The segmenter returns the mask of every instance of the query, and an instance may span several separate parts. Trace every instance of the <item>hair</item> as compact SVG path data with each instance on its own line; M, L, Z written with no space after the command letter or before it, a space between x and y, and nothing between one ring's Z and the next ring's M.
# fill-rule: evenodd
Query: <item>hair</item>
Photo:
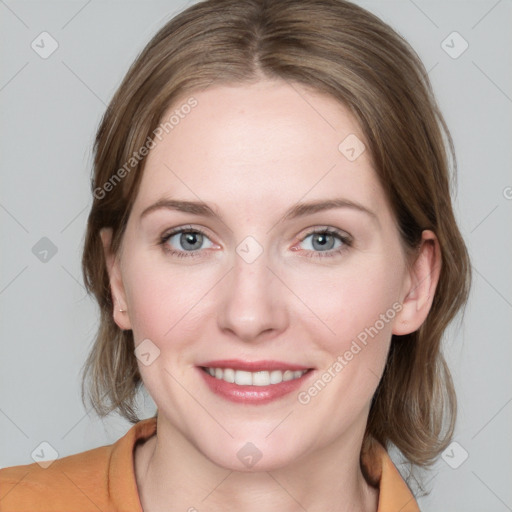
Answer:
M429 467L450 442L455 427L457 403L454 387L441 347L443 332L468 300L471 278L470 264L467 250L455 220L450 194L454 182L456 162L452 138L436 102L427 73L417 54L402 37L380 19L356 5L343 0L206 0L193 5L163 25L134 61L112 99L102 119L94 142L93 202L88 219L82 263L86 289L95 296L100 308L100 326L83 371L82 401L85 387L95 411L102 417L116 410L132 423L138 422L135 397L142 382L136 361L132 331L121 331L112 318L113 305L106 263L99 233L104 226L112 228L112 251L117 254L144 169L144 153L164 115L179 99L212 85L243 85L266 79L296 83L334 98L349 109L360 125L377 174L391 206L405 249L412 252L419 246L423 229L433 230L439 241L441 257L440 276L431 309L423 325L416 332L401 336L393 335L384 373L373 397L364 438L365 447L374 439L387 446L392 442L414 466Z

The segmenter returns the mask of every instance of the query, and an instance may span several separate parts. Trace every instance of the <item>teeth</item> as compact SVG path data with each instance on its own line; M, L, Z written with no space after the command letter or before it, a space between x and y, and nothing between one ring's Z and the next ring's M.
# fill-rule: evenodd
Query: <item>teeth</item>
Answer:
M244 386L250 385L259 386L265 386L279 383L299 378L307 372L307 370L299 370L295 371L287 370L283 372L282 370L252 372L240 370L216 368L211 368L207 367L205 369L208 374L215 378L239 385Z
M222 379L230 383L234 383L235 381L235 371L232 369L224 369L223 374L218 378L224 378Z
M252 376L251 372L237 370L235 373L235 384L240 385L252 385ZM216 378L222 379L222 370L219 372L221 372L221 376L219 377L217 371L218 373L218 369L215 370Z

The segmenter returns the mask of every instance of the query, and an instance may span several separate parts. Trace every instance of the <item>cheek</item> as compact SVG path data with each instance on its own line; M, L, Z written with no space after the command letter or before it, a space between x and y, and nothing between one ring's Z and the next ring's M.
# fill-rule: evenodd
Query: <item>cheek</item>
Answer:
M396 263L392 264L389 258L370 257L365 260L363 258L336 271L327 272L323 275L318 274L314 279L301 282L299 293L315 316L314 320L318 325L319 319L324 323L326 335L322 337L324 348L333 355L349 349L352 340L359 338L363 343L369 339L387 339L391 334L393 321L400 306L398 301L402 282L401 268Z
M130 314L130 319L136 344L144 338L148 338L158 345L162 345L167 340L179 341L176 336L176 332L187 330L187 326L198 324L194 321L201 309L201 302L207 292L215 283L213 273L192 271L188 267L179 268L164 264L156 258L147 255L134 253L125 266L125 287Z
M171 327L172 318L166 318L164 306L166 302L164 298L166 288L170 287L169 283L157 278L156 273L151 271L149 267L142 266L135 272L129 269L130 280L127 286L127 296L129 305L130 319L136 342L141 338L157 339L162 336L163 332Z

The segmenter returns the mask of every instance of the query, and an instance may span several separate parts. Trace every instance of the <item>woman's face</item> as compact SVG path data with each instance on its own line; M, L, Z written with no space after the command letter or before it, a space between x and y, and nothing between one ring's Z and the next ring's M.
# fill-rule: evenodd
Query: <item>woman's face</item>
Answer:
M210 460L223 467L247 471L257 460L257 469L275 469L337 443L361 442L371 401L383 371L392 333L400 333L405 300L412 282L395 222L368 154L361 145L362 132L349 111L332 98L283 82L263 81L253 85L212 87L192 95L198 104L182 113L149 153L140 188L127 225L120 254L111 271L112 292L126 313L114 312L119 326L133 330L139 369L145 385L158 407L160 418ZM217 367L217 378L206 373L203 367ZM188 100L188 96L171 109L165 119ZM176 209L172 204L202 203Z

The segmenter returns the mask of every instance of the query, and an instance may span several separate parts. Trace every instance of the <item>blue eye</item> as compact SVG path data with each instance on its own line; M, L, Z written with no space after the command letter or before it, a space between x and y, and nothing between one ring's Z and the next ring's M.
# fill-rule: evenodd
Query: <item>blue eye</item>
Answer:
M193 257L198 256L199 249L202 249L203 241L209 240L205 233L197 229L192 229L180 228L164 235L161 239L160 243L164 246L164 250L179 257ZM176 250L169 247L173 239L177 239L173 242L178 244L183 249Z
M305 257L332 257L338 255L343 252L352 245L352 241L351 237L344 233L334 229L322 228L323 229L318 229L306 235L301 241L302 243L311 237L310 248L306 249L309 253ZM335 245L337 241L339 245Z

